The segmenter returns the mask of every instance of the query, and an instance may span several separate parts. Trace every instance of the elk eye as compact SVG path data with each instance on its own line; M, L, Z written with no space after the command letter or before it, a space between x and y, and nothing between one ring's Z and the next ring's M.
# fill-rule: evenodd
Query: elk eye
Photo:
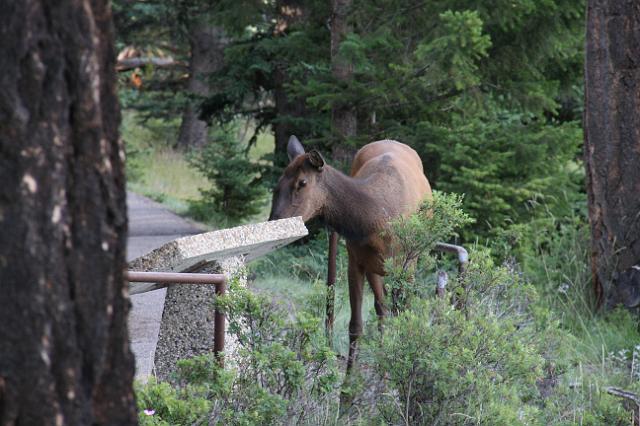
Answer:
M300 181L299 182L299 187L301 188L305 186L306 186L307 182L308 181L304 179Z

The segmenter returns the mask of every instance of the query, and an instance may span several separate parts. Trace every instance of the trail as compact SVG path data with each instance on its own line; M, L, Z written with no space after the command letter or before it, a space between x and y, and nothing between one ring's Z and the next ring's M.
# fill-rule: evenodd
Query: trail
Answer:
M130 261L170 241L183 236L201 233L207 230L205 226L185 219L171 212L162 205L142 196L127 192L127 202L129 222L129 233L127 243L127 261ZM129 332L132 348L136 361L136 378L143 379L152 373L155 351L161 321L166 289L162 289L146 293L131 296L132 306L129 316Z

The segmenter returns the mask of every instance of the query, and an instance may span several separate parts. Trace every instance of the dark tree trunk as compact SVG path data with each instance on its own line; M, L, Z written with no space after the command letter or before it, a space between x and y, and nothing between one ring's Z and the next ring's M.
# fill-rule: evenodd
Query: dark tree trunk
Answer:
M287 144L291 135L296 135L304 140L306 134L292 124L292 119L305 116L305 108L303 100L296 99L292 100L288 95L285 85L290 81L286 71L283 67L278 67L274 72L274 97L277 120L274 124L276 167L281 168L285 167L288 163L287 150Z
M178 139L178 146L182 148L201 147L205 145L207 141L208 124L199 118L201 100L212 94L208 78L211 74L221 69L224 64L224 51L226 44L226 38L221 28L200 22L194 23L189 35L190 47L189 78L186 90L194 97L184 111Z
M331 56L332 74L338 81L343 82L346 88L352 79L353 73L353 65L339 54L339 46L346 36L352 29L348 21L349 12L352 5L352 0L332 0L331 33ZM357 118L356 111L353 105L345 104L337 104L332 107L331 118L332 130L335 140L332 154L334 159L343 162L350 162L353 155L353 151L344 145L344 141L357 135Z
M635 0L588 0L585 78L585 159L592 240L591 257L594 289L599 306L604 303L607 307L622 303L629 307L638 306L640 302L640 23L640 4Z
M123 147L118 137L119 113L115 84L113 34L109 2L72 0L63 1L21 0L3 3L0 26L0 193L0 425L128 425L137 423L134 395L132 389L134 365L127 334L128 295L124 277L127 222L126 215L123 163Z
M288 95L286 84L290 82L286 69L287 63L277 64L273 74L275 108L277 119L273 126L275 141L275 151L276 167L282 168L288 164L287 149L287 144L291 135L296 135L304 140L305 135L292 124L293 119L305 116L305 105L303 99L291 99ZM275 36L285 36L292 25L296 24L305 19L305 12L301 0L278 0L276 7L278 15Z

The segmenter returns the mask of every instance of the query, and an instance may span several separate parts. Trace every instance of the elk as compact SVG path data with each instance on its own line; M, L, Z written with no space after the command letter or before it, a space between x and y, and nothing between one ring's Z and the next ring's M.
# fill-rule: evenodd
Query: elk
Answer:
M356 342L363 332L362 308L364 277L368 280L374 295L376 312L380 323L385 315L384 260L391 255L391 239L386 231L389 221L400 216L414 213L424 199L431 196L430 184L424 174L422 163L417 153L407 145L391 140L383 140L370 143L361 148L355 155L349 176L328 165L317 150L305 151L301 143L295 136L291 136L287 148L290 161L274 190L270 220L299 216L306 222L318 217L345 239L348 255L348 278L351 315L349 326L350 343L347 370L351 369L356 356Z

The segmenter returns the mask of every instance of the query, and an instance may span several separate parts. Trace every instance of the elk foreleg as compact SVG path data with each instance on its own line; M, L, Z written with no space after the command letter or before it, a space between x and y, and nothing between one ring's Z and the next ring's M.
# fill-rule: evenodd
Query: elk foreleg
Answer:
M335 293L336 271L337 246L338 244L338 235L335 231L331 231L329 238L328 263L327 285L326 308L325 328L326 334L330 344L332 343L335 305Z

